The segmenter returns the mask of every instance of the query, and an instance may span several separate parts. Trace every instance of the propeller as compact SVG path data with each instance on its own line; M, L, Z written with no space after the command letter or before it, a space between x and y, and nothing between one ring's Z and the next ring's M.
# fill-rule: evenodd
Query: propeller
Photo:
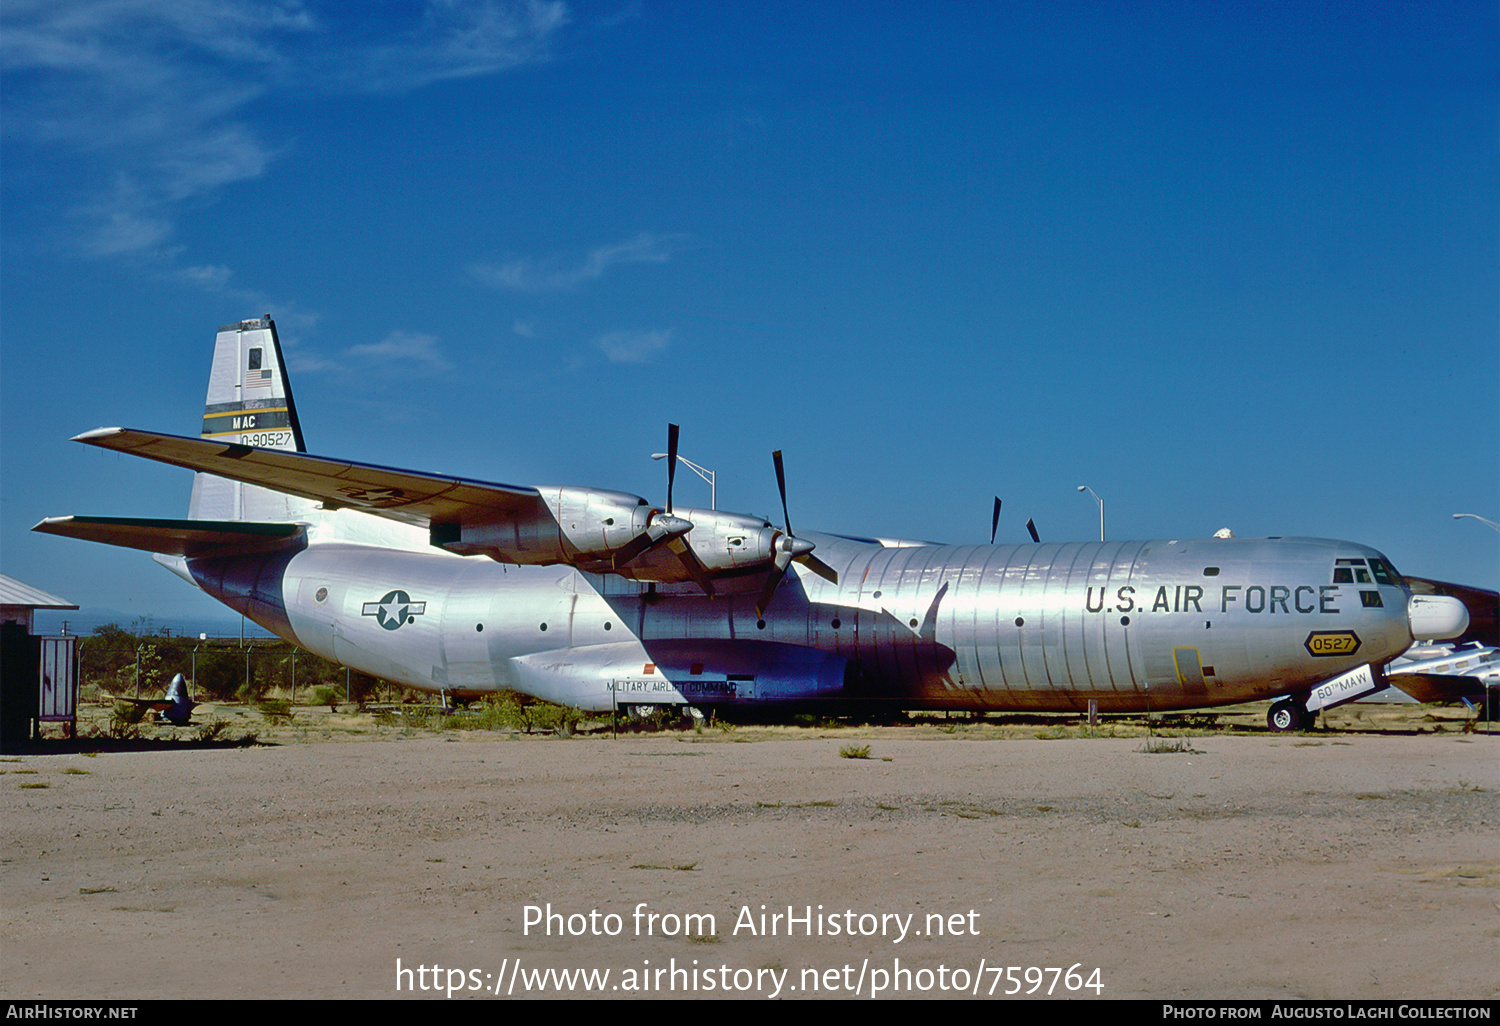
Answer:
M678 426L672 423L669 427L669 447L671 458L669 465L668 497L665 514L652 515L645 530L630 541L612 552L612 564L617 568L625 566L647 551L666 542L670 545L692 530L692 522L673 516L671 499L676 457Z
M1002 501L997 495L994 499L994 503L992 519L992 526L991 543L993 546L996 536L1001 511Z
M662 536L648 541L640 550L631 554L631 559L655 544L664 540L668 548L679 560L690 576L711 599L715 596L715 590L708 572L685 539L685 535L693 529L690 521L673 516L673 491L678 460L679 425L669 422L667 455L668 467L668 484L665 513L652 519L652 529L659 523L664 529Z
M773 456L783 511L786 534L774 542L773 568L768 575L757 602L757 614L762 617L791 562L795 560L832 583L838 584L838 573L821 560L811 554L815 546L812 542L795 538L790 523L787 501L783 460L781 450L775 450Z
M693 529L692 523L684 519L664 514L652 517L645 531L614 551L612 557L614 567L619 568L626 565L648 550L664 543L671 545Z
M1040 539L1033 520L1029 518L1026 525L1028 531L1032 538L1033 542L1039 543Z
M665 513L670 516L673 511L672 497L678 458L679 424L668 423L668 447L667 451L668 471L668 484Z

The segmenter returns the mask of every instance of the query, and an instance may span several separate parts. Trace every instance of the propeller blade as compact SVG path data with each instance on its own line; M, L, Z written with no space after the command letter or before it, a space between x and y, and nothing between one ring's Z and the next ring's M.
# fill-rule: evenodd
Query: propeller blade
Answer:
M667 457L668 463L668 486L665 512L670 515L673 511L672 499L674 482L678 459L677 454L678 447L679 425L670 423L669 424Z
M992 527L991 544L994 544L1001 512L1002 501L997 495L994 499L994 503L992 519Z
M622 546L613 553L612 559L614 567L618 569L628 564L663 539L653 537L648 533L644 532Z
M774 568L767 577L756 606L758 615L762 617L783 578L790 563L795 560L832 583L838 584L838 573L821 560L811 554L814 547L813 543L795 538L790 524L782 450L775 450L773 454L786 531L785 537L775 543Z
M786 489L782 453L781 449L773 452L773 457L784 515L784 522L788 536L794 536L789 520L789 515L787 506Z
M706 569L683 537L679 535L672 538L668 543L668 547L677 557L693 579L710 599L715 597L714 587Z
M613 555L613 564L617 569L623 567L647 551L673 538L679 538L692 530L692 522L676 517L662 514L653 517L646 530L615 551Z
M776 568L769 573L756 604L757 615L762 618L772 598L785 573L785 568Z
M1034 542L1039 543L1040 539L1033 520L1029 518L1027 522L1026 526Z
M838 581L838 573L822 560L811 554L805 554L795 557L795 561L805 566L829 582L836 585Z

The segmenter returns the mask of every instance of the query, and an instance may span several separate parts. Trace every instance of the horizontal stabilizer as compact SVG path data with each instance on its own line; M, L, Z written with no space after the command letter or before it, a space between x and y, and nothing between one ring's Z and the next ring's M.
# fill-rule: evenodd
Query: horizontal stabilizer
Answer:
M34 527L34 531L169 555L197 557L269 551L283 546L303 529L299 524L113 517L68 516L45 519Z
M321 502L328 509L349 508L420 526L435 522L483 521L501 515L530 514L551 518L536 488L473 481L326 458L290 451L250 447L246 445L119 428L101 428L76 437L76 441L230 479Z

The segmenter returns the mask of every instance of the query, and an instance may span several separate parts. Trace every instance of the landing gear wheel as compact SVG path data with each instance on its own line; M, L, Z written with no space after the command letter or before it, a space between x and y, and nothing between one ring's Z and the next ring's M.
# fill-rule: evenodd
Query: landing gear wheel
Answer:
M1292 699L1286 699L1272 704L1267 716L1267 725L1275 732L1292 732L1304 729L1310 724L1312 717L1300 703Z

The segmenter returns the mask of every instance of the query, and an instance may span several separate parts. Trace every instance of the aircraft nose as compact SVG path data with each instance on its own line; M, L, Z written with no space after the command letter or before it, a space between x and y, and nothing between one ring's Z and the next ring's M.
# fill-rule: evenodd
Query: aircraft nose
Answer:
M1459 599L1449 596L1412 595L1408 600L1407 615L1413 639L1428 640L1452 638L1463 634L1470 622L1468 610Z

